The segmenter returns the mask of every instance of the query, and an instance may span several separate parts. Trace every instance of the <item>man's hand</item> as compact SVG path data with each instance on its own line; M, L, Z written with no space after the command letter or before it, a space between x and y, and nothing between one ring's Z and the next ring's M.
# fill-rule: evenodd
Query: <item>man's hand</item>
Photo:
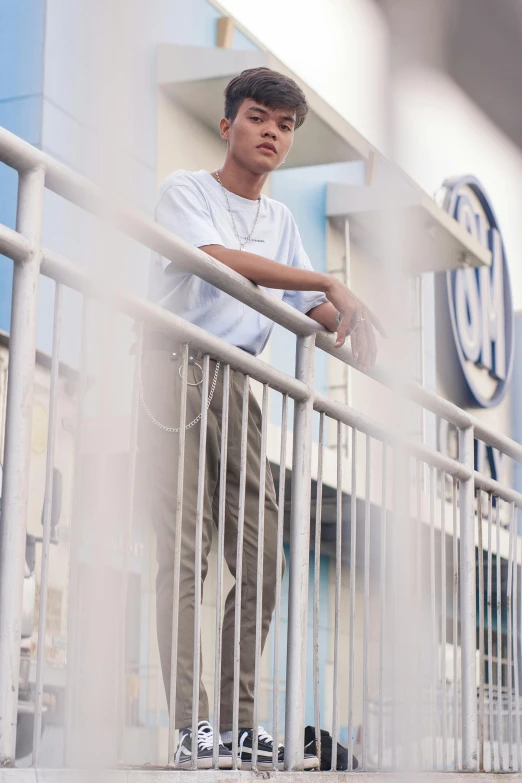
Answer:
M331 277L330 285L325 288L325 295L342 317L337 328L337 339L334 347L340 347L344 344L346 336L350 336L352 353L357 362L357 368L364 371L375 364L377 353L377 347L374 330L374 326L384 338L388 335L379 320L372 311L357 298L348 288L335 278Z

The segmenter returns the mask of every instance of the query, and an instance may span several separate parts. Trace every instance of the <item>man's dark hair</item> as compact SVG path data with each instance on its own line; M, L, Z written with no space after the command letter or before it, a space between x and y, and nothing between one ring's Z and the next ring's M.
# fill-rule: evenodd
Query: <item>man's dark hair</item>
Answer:
M266 67L259 67L245 70L239 75L230 81L225 91L225 117L233 122L237 115L238 109L244 100L250 99L257 103L272 109L289 109L295 113L296 117L295 128L301 127L308 111L308 106L305 95L294 80L278 72Z

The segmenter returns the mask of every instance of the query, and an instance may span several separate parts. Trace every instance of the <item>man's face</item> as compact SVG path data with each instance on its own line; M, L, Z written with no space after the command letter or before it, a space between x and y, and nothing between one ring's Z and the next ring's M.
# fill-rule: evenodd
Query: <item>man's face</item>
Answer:
M254 173L261 174L269 173L278 167L286 156L293 142L295 123L295 113L288 109L271 109L250 99L246 99L240 106L236 117L232 123L226 118L221 120L220 128L222 138L229 143L229 153L243 166Z

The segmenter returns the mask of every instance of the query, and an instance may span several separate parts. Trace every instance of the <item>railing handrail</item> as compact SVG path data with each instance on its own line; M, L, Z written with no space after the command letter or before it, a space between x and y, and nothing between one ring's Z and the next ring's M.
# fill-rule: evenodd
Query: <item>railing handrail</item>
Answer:
M335 349L333 335L305 315L272 296L244 277L160 226L137 210L115 202L90 180L4 128L0 127L0 160L21 173L38 167L45 170L45 186L69 201L91 213L110 220L117 228L146 247L183 266L190 267L190 271L256 310L295 334L304 336L316 333L316 347L353 367L355 363L347 345ZM367 375L383 385L402 392L412 401L440 416L461 429L474 427L474 436L522 464L522 445L430 390L414 382L402 382L387 369L378 365L367 370ZM0 242L5 252L15 260L20 260L27 251L27 240L0 225Z

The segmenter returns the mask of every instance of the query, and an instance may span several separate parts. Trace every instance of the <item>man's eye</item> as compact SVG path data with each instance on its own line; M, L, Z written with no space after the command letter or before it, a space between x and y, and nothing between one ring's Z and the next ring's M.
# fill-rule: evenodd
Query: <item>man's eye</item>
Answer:
M251 119L256 121L261 119L259 118L261 117L256 116L252 116Z
M279 126L286 131L286 130L290 130L290 127L288 125L283 124L283 125Z

